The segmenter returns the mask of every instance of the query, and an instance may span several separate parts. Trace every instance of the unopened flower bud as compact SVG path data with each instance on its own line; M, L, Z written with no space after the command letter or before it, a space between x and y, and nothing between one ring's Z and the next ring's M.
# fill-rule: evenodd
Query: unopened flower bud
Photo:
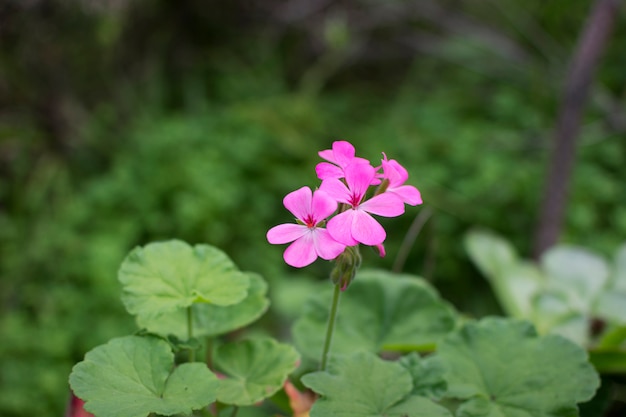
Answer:
M331 280L336 285L340 285L342 291L344 291L353 280L361 264L362 259L360 254L358 245L354 246L346 247L343 253L336 258L336 263L335 267L331 273Z

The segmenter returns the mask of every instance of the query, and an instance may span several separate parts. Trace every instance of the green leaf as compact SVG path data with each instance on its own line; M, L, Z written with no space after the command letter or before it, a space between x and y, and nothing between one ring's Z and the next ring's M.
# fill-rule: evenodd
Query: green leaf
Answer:
M532 314L532 299L534 295L542 286L544 279L537 267L532 263L520 261L514 249L508 241L489 232L473 231L467 234L465 238L465 247L473 261L489 281L501 305L508 315L518 318L530 319Z
M446 374L449 396L467 400L457 412L458 417L487 416L527 417L576 416L576 403L590 400L599 385L599 378L593 367L588 361L586 352L577 345L562 337L554 335L539 337L530 323L508 319L487 318L479 322L469 323L446 338L438 347L438 355L448 370Z
M217 397L220 402L241 406L250 405L269 397L281 389L289 373L296 369L299 360L299 356L295 349L289 345L279 343L272 339L258 339L222 345L216 350L215 359L216 367L228 377L221 380Z
M311 417L325 417L329 416L342 417L451 417L450 413L444 408L437 405L427 398L411 394L413 383L410 373L398 363L384 361L372 353L359 352L332 362L328 372L317 372L305 375L302 379L303 384L322 396L313 406L310 413Z
M601 292L607 283L609 276L609 269L605 260L583 248L560 246L549 250L541 257L541 264L548 278L549 287L563 291L568 296L568 304L577 311L590 312L594 300Z
M576 310L570 305L568 296L561 290L552 289L538 293L533 299L533 309L532 320L540 334L545 334L549 333L561 335L584 347L589 341L590 318L589 315Z
M145 246L136 248L126 257L119 270L118 277L123 286L122 300L130 314L149 317L187 307L200 302L209 303L221 306L225 306L237 303L245 298L249 284L248 276L238 270L231 260L222 252L216 248L208 245L197 245L193 247L182 241L174 240L165 242L152 243Z
M439 359L436 355L432 355L425 358L420 357L416 352L412 352L402 358L397 362L401 365L411 374L413 381L413 388L412 393L414 394L428 397L434 400L440 400L446 392L447 388L447 384L444 378L445 368Z
M450 305L440 299L436 291L424 281L414 276L377 271L364 271L358 273L355 280L341 296L340 306L331 348L333 354L367 351L373 352L390 351L432 350L437 342L455 327L456 316ZM314 295L307 306L306 313L296 321L293 329L295 342L301 353L312 358L317 358L321 355L331 299L332 286L327 284L325 289Z
M204 303L196 303L192 305L193 336L198 337L220 335L240 328L258 319L268 309L269 301L266 296L267 285L261 276L251 273L246 273L250 283L247 296L241 302L227 306L221 306ZM188 337L187 320L187 313L185 309L179 309L175 311L151 316L138 316L137 321L138 325L150 331L164 336L173 335L184 340Z
M174 368L174 356L168 344L163 340L150 337L128 336L115 339L88 352L84 360L75 365L69 379L72 389L76 395L86 401L85 409L100 417L144 417L151 413L170 415L181 413L189 414L193 410L206 406L215 400L219 383L217 377L202 363L187 363Z

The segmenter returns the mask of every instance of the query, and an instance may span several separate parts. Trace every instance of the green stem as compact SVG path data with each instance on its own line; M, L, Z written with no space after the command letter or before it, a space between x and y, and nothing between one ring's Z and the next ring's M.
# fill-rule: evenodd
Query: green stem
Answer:
M192 308L190 305L187 309L187 321L188 339L190 342L193 337L193 323ZM189 350L189 362L195 362L195 351L192 347Z
M206 354L205 359L207 366L210 370L213 370L213 352L214 340L212 337L208 336L206 338Z
M333 333L334 329L341 291L341 284L339 283L335 285L329 318L327 328L324 346L322 356L320 367L320 371L325 371L327 365L328 355L330 348Z
M238 412L239 408L238 406L234 406L233 410L230 417L236 417L236 416Z

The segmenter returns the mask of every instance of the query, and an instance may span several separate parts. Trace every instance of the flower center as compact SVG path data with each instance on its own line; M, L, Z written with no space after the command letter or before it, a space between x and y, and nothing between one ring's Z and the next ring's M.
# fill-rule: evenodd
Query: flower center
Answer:
M311 214L308 214L303 220L305 224L308 228L314 228L317 222L315 220Z
M349 199L348 198L348 203L353 207L351 208L356 209L359 205L363 197L363 196L356 193L352 193Z

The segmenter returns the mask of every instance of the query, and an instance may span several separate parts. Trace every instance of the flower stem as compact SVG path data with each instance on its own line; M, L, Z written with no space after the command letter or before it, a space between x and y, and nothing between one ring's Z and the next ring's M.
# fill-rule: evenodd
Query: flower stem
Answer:
M325 371L327 365L328 355L330 348L333 333L335 324L338 307L339 303L339 299L341 292L341 284L337 283L334 287L334 291L328 323L320 367L320 371Z
M236 416L238 412L239 408L238 406L234 406L233 410L230 417L236 417Z
M206 356L205 358L207 366L210 370L213 370L213 353L214 341L213 337L207 336L206 339Z
M188 339L190 342L193 336L193 325L192 306L188 306L190 307L187 307L187 325L188 335ZM189 350L189 362L195 362L195 351L192 347Z

